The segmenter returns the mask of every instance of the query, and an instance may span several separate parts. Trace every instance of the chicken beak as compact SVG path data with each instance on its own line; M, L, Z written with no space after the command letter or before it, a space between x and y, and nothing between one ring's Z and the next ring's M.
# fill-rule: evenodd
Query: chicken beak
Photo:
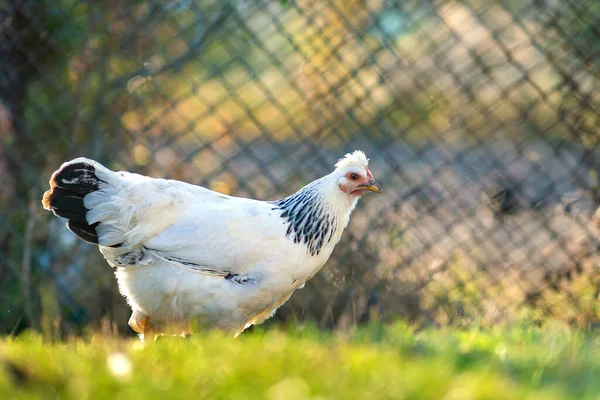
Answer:
M374 179L370 179L369 182L363 185L361 185L364 189L365 190L371 191L380 194L381 192L381 187Z

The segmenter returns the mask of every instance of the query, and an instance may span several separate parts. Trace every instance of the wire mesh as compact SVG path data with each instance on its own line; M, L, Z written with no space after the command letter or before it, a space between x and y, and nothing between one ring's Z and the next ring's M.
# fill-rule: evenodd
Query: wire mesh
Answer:
M10 0L0 5L0 184L0 330L8 332L28 327L69 332L110 321L125 331L129 308L119 295L110 269L90 245L77 241L60 220L41 210L40 199L51 173L65 160L84 154L112 168L183 180L233 195L270 200L285 196L330 171L336 159L348 150L363 149L371 159L371 169L386 190L382 196L363 199L327 266L277 313L278 320L310 320L322 327L343 329L373 319L403 318L418 323L503 323L520 318L541 319L550 316L585 326L598 320L600 225L600 92L596 90L600 68L600 4L594 1L511 0L433 1L338 0L322 1L218 1L202 0L144 1Z

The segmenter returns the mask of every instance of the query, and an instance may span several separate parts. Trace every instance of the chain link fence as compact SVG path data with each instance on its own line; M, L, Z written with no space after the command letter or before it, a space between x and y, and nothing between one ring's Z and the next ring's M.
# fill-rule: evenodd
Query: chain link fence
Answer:
M336 159L352 149L363 149L371 159L371 169L385 190L382 196L368 196L360 203L343 238L325 268L278 312L276 320L313 321L321 327L342 329L374 319L391 320L400 317L416 323L453 324L474 323L490 324L550 316L586 327L600 318L600 90L600 3L592 0L419 1L353 0L312 1L110 0L99 2L76 0L9 0L0 4L0 331L9 332L31 327L52 332L79 332L82 327L114 326L127 333L128 307L118 293L112 272L93 246L78 241L57 218L42 210L40 201L50 175L63 161L78 156L92 157L112 168L183 180L229 194L271 200L288 195L305 184L330 172Z

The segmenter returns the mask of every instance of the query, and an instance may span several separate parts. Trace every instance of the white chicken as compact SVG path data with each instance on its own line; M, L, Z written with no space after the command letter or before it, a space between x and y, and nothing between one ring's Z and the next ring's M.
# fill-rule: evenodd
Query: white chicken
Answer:
M103 256L114 269L120 291L133 311L129 324L143 339L164 333L186 334L189 319L196 319L199 325L229 330L238 334L251 325L260 323L273 315L277 309L322 268L340 239L358 200L365 191L380 193L381 189L368 168L368 160L362 151L356 151L337 161L333 172L307 185L289 197L276 201L263 201L229 196L180 181L152 178L128 172L115 172L92 160L81 157L65 163L50 178L50 189L43 195L43 207L68 220L67 227L84 241L98 245Z

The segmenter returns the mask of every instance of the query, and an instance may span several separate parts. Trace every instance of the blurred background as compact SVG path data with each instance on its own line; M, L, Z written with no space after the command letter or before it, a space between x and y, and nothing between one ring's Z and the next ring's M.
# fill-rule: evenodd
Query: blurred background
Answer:
M346 152L362 148L371 159L371 169L385 190L381 196L365 196L326 267L287 303L270 323L309 321L324 329L346 329L364 322L402 318L416 324L503 324L522 318L558 318L586 328L600 319L600 95L600 2L589 0L458 1L314 0L292 1L130 0L7 0L0 5L0 332L17 332L29 327L47 332L78 333L85 327L128 333L129 308L119 294L113 273L95 247L75 239L62 221L42 209L40 201L51 173L64 161L80 155L93 158L112 168L183 180L229 194L271 200L283 197L332 170L334 162Z

